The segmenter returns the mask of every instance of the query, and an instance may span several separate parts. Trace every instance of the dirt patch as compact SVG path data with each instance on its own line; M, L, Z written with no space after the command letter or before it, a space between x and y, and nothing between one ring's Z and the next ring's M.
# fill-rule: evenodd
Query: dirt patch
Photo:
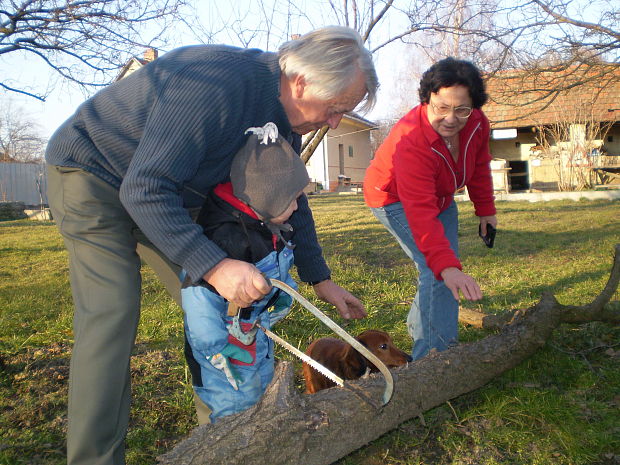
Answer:
M3 433L0 442L0 462L20 464L63 464L67 426L67 402L69 369L71 348L68 344L58 343L46 347L25 349L16 354L3 354L0 360L0 429ZM133 397L130 429L154 432L152 443L153 457L167 449L193 426L191 403L179 400L176 404L169 399L182 399L184 390L183 382L184 362L181 355L164 350L150 350L144 345L138 345L132 358L131 367Z

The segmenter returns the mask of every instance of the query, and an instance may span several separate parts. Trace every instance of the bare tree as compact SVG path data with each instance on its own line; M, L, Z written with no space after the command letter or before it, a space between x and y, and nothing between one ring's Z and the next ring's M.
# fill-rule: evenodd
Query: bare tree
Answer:
M100 86L108 84L113 78L111 71L116 71L138 47L160 43L171 20L176 17L186 0L142 0L128 1L106 0L9 0L0 3L0 58L9 63L17 57L40 61L48 66L64 79L86 86ZM48 91L26 86L3 75L0 79L0 88L44 100Z
M369 42L372 34L373 51L377 52L396 41L406 42L416 54L413 62L416 69L407 70L401 80L407 83L399 93L408 96L416 91L412 83L417 81L421 72L420 63L424 63L423 70L431 63L449 55L471 60L496 79L514 79L514 75L544 75L551 77L544 82L538 78L534 87L518 87L520 106L541 103L548 105L564 91L592 82L608 84L618 79L617 69L620 15L617 3L604 0L594 0L583 10L576 0L519 0L515 3L498 0L414 0L406 7L389 2L381 2L381 15L367 15L362 12L375 11L380 2L344 0L339 3L329 2L333 14L346 24L355 26ZM408 27L387 32L375 27L393 16L405 12L409 21ZM573 69L581 69L579 80L570 75ZM532 112L539 111L540 105L534 105Z
M475 62L480 65L486 64L491 56L496 56L499 52L497 45L487 39L486 35L480 32L496 31L494 22L498 8L496 0L476 0L424 1L420 0L416 2L408 12L408 16L410 23L409 35L404 39L422 52L427 58L427 63L431 63L447 56L467 59Z
M414 46L418 57L423 51L427 64L449 55L472 60L486 72L493 84L490 101L506 110L494 123L506 122L521 118L536 120L541 113L555 112L560 118L539 125L538 140L540 150L536 155L555 167L561 190L590 188L594 181L590 166L597 160L591 156L601 144L612 123L607 115L593 114L593 103L608 89L615 88L620 80L620 9L618 3L605 0L594 0L585 5L575 0L519 0L510 3L499 0L453 0L447 1L414 2L409 10L410 29L403 39ZM570 112L553 110L558 100L566 100L567 94L578 95L581 99ZM414 61L401 81L405 90L411 87L411 76L420 75L419 63Z
M25 163L40 162L43 157L46 140L40 134L40 129L34 121L23 112L21 108L15 108L10 102L2 107L2 112L0 115L0 162L14 162Z
M592 82L609 83L618 81L618 67L620 44L620 10L617 2L605 0L591 0L586 6L576 0L520 0L507 4L490 5L477 11L468 10L474 14L456 26L438 26L437 31L465 37L475 36L481 40L480 54L486 58L482 61L486 70L497 79L513 80L518 74L526 82L535 82L534 87L522 87L517 91L522 94L521 105L527 105L542 102L549 106L561 92ZM417 28L427 27L431 25L420 21L413 24ZM527 77L544 75L550 77L545 81ZM579 79L575 79L575 70L579 75ZM436 17L433 23L441 24Z
M415 3L409 13L411 24L410 32L429 31L458 36L458 41L475 36L478 49L492 46L495 52L502 52L495 56L493 62L495 69L540 67L542 57L553 55L561 58L560 63L590 62L605 60L617 60L620 47L619 12L617 2L605 0L593 0L584 8L583 3L576 0L518 0L514 2L457 0L452 5L433 0L423 2L424 9ZM586 54L574 53L578 49ZM468 53L479 51L471 48Z
M405 42L415 53L414 61L416 68L412 74L408 69L402 79L409 84L404 88L412 92L410 83L421 73L420 62L424 63L423 69L436 60L449 55L472 60L490 75L500 79L514 79L514 74L544 75L553 76L545 82L538 79L534 88L523 87L519 89L521 106L541 102L548 105L562 92L589 82L597 82L604 86L618 80L618 62L620 58L620 9L614 0L592 0L585 5L577 0L519 0L512 2L497 0L415 0L408 2L343 0L339 3L329 0L331 15L342 23L356 27L364 36L373 52L378 53L394 42ZM406 24L396 22L404 13L408 19ZM580 70L579 79L570 76L576 68ZM387 24L399 24L388 29Z

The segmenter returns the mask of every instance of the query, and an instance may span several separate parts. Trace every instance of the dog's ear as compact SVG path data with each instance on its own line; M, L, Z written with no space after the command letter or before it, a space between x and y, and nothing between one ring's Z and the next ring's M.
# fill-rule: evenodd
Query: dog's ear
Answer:
M364 339L365 339L364 336L366 332L366 331L362 333L355 338L357 341L361 343L364 347L368 348L368 346Z
M347 343L347 348L345 352L344 359L345 364L347 373L347 379L356 379L360 377L364 374L366 370L367 364L366 358L361 355L354 347Z

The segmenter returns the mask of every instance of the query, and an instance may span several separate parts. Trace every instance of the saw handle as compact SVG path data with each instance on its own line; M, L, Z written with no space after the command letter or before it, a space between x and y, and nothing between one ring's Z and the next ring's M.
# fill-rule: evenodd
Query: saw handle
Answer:
M232 302L228 302L227 316L232 317L237 316L240 311L241 310L239 306L238 306Z
M233 317L239 314L240 310L242 310L240 307L232 302L228 302L227 316L232 317ZM269 286L272 287L272 285L268 277L263 273L261 273L263 277ZM269 293L272 290L270 289ZM250 307L246 307L244 308L248 308Z

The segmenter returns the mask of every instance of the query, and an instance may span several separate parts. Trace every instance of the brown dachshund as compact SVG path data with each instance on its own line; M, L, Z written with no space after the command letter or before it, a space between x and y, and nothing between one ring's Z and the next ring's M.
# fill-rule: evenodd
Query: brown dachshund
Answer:
M371 372L378 372L377 368L349 344L339 339L331 338L321 338L311 343L307 350L306 354L329 369L342 378L348 380L357 379L364 375L368 367ZM412 361L412 357L395 346L390 335L383 331L375 330L365 330L356 339L367 348L390 368L400 366ZM312 368L308 364L303 363L303 372L306 388L306 393L313 394L320 390L335 386L333 382Z

